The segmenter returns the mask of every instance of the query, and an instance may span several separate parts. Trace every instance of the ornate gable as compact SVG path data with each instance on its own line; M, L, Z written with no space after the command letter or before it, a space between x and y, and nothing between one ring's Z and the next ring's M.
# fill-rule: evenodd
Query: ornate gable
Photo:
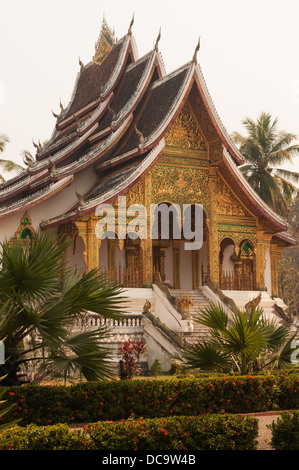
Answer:
M207 151L207 146L204 138L199 128L191 110L188 103L186 102L181 112L172 127L166 135L165 140L168 147L180 148Z
M221 215L235 216L252 217L251 215L239 201L226 184L224 180L218 175L217 184L217 194L216 198L217 202L217 213Z

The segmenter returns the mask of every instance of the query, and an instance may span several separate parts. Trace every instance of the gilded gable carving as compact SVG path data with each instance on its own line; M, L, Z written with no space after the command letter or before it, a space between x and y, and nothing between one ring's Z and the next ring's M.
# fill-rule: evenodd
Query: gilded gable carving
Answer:
M246 216L251 216L240 203L225 183L222 178L218 177L217 182L217 193L216 197L217 203L217 214L227 215Z
M195 120L187 102L184 106L174 124L165 137L166 145L170 147L190 149L196 150L207 151L206 143L202 134Z

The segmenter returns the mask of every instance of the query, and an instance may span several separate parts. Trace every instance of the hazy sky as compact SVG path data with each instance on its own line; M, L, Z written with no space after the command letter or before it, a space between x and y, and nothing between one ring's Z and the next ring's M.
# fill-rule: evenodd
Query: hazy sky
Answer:
M31 139L43 141L51 136L55 123L52 111L59 113L59 100L67 107L79 69L78 56L85 64L92 59L95 44L100 32L103 14L118 38L126 34L133 14L136 13L133 31L140 57L151 50L161 27L162 36L159 45L167 72L171 72L191 60L200 35L201 47L198 58L209 90L218 113L228 132L245 130L240 122L247 116L255 119L263 110L279 118L279 128L299 135L299 58L298 54L299 38L299 0L187 0L181 1L160 0L140 1L130 0L50 0L0 0L1 12L0 47L0 133L8 134L10 141L2 157L21 163L20 153L24 148L35 153ZM299 171L299 157L292 169Z

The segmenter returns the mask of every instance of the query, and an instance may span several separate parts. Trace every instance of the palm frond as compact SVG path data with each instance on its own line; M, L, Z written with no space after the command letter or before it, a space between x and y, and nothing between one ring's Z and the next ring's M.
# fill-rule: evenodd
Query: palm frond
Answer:
M184 362L187 369L194 369L214 371L222 372L229 371L231 367L231 359L227 353L223 352L213 344L204 341L203 343L197 344L192 347L188 348L184 351Z

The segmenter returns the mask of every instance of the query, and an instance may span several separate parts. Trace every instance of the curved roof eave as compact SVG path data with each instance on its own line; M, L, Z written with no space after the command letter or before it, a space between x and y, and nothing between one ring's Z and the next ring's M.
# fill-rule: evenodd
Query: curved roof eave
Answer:
M0 208L0 219L16 214L20 212L24 212L32 207L53 196L69 185L73 181L73 177L70 176L52 184L48 187L44 188L29 196L20 200L16 201L15 203L5 207Z
M245 161L243 156L232 140L224 126L218 114L209 92L201 68L197 62L195 69L195 81L197 84L199 92L205 104L209 116L212 121L223 144L227 147L229 151L232 155L237 164L242 165Z
M133 147L123 153L117 155L109 162L99 163L98 168L112 166L119 163L123 160L127 160L130 156L134 157L138 154L143 154L149 151L156 146L161 139L165 139L163 138L175 120L186 100L192 84L194 65L191 61L189 63L179 69L171 74L166 76L153 85L153 87L159 87L164 81L169 80L184 69L186 70L186 75L175 97L168 110L154 129L136 148ZM146 107L143 112L146 114Z
M270 208L266 202L262 200L260 196L255 192L233 160L226 148L223 148L223 162L225 166L234 180L237 181L238 186L246 198L250 200L252 205L254 206L259 215L265 217L269 223L274 229L279 231L283 231L287 230L288 226L287 222L278 214L274 210Z
M163 138L149 153L142 163L135 169L129 177L122 181L115 187L114 187L100 196L93 199L79 207L77 209L47 221L43 221L40 225L42 229L54 227L62 223L67 222L76 218L85 216L95 211L100 204L107 204L111 203L119 196L123 195L141 179L152 167L164 149L165 145L165 141Z

